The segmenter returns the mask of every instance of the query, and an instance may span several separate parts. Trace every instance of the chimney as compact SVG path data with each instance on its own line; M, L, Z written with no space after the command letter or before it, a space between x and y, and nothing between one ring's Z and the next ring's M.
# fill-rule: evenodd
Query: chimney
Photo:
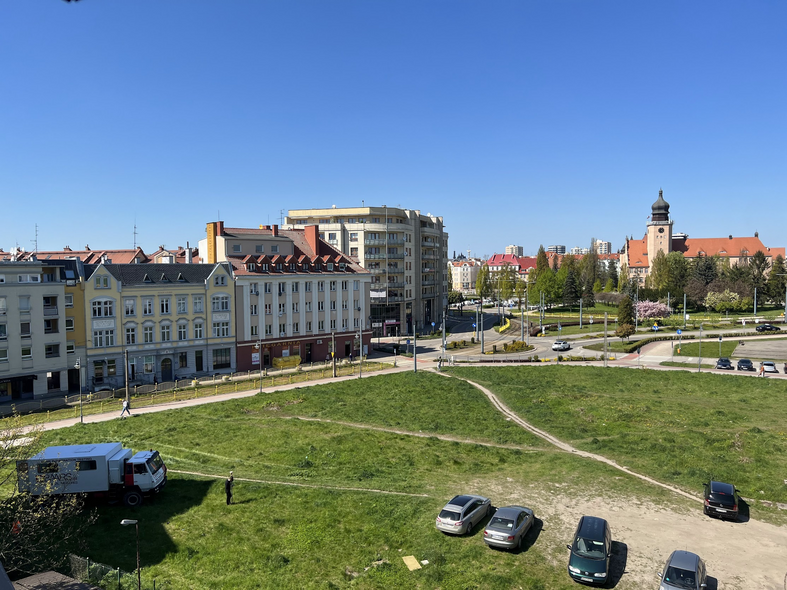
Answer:
M277 235L278 237L278 225L275 224L271 226L272 236L276 237Z
M304 228L305 236L308 243L315 256L320 256L320 246L319 229L317 225L311 225Z
M189 242L187 242L185 257L186 255L186 263L189 264L193 263L193 258L192 251L189 245Z
M222 221L218 221L217 224L217 235L221 237L224 233L224 222Z

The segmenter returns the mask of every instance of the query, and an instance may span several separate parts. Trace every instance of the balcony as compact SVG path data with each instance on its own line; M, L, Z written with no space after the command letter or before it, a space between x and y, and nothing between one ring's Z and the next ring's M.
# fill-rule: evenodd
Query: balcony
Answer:
M385 239L373 238L365 238L364 241L364 245L377 246L384 246L388 243Z
M403 288L405 287L405 283L404 281L400 281L392 282L394 281L390 281L384 285L388 287L389 288Z
M384 268L367 268L366 270L372 274L377 275L382 275L387 273L387 270Z
M426 280L422 280L421 283L422 286L427 286L436 285L437 283L437 281L433 279L428 279Z
M46 316L57 316L59 312L57 306L44 306L43 309L43 315Z
M390 254L381 253L379 254L365 254L365 260L387 260L404 259L404 253L400 253Z
M438 255L433 253L426 253L422 252L421 254L421 258L425 260L434 260L438 259Z

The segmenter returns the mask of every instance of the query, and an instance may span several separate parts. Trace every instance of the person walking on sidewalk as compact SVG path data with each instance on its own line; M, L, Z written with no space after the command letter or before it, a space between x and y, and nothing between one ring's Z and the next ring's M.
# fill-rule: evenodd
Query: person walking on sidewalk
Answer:
M234 483L234 478L233 473L231 470L229 477L226 479L225 484L226 504L228 505L232 504L233 491Z
M122 410L120 415L120 419L124 417L124 413L127 413L129 417L132 416L130 412L130 405L127 399L124 399L122 403Z

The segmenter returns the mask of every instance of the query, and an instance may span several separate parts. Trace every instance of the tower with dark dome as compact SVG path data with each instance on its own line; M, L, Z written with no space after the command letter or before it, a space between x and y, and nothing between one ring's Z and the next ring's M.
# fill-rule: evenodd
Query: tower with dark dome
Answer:
M651 265L658 251L662 250L666 256L672 249L672 228L673 222L669 216L669 204L663 199L663 192L660 188L658 199L652 204L652 212L647 227L647 243L648 263Z

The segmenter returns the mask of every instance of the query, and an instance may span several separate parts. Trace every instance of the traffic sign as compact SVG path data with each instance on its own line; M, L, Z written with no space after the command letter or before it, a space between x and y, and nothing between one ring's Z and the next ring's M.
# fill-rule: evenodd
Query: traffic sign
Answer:
M477 326L474 322L472 325L473 328L476 328Z
M590 316L589 321L590 324L593 324L594 321L593 316Z
M433 328L435 326L435 322L433 322L431 324Z
M720 335L718 339L720 343L721 341L722 343L722 339L723 339L721 335Z
M656 323L653 327L653 330L657 332L659 328L659 327Z
M558 328L559 329L557 330L562 331L562 327L559 323Z
M683 334L682 333L682 330L681 329L677 329L676 333L679 335Z
M641 347L638 347L637 350L637 354L640 355L641 351Z

